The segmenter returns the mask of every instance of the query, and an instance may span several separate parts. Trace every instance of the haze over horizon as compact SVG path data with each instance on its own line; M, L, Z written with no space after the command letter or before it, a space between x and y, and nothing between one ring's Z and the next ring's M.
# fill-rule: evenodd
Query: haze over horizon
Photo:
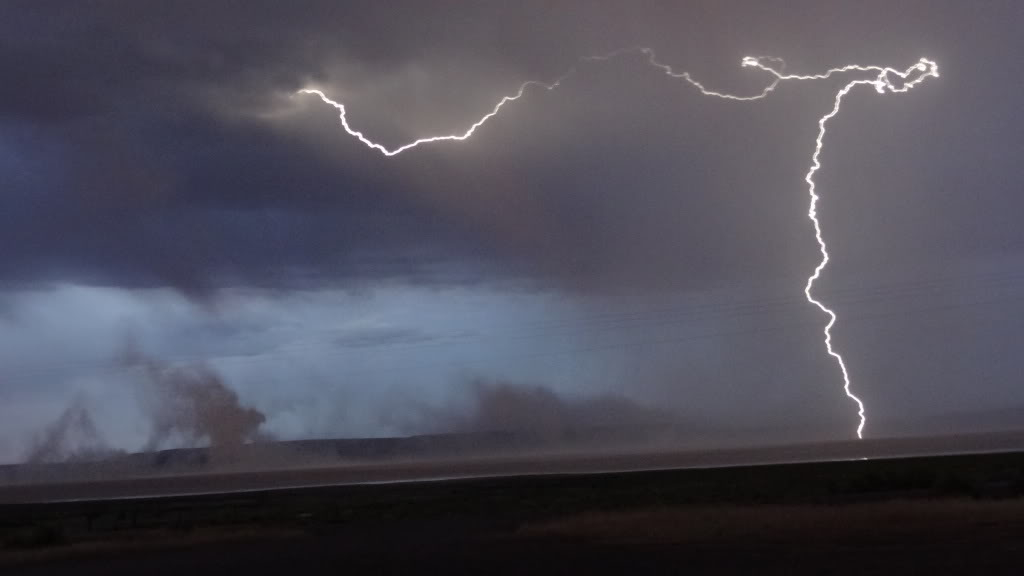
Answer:
M0 173L6 175L0 202L0 464L100 448L129 451L269 439L397 436L429 433L605 427L639 429L663 422L707 436L734 434L742 444L796 436L808 442L851 438L858 419L820 337L827 318L805 300L801 289L820 258L807 214L806 174L819 120L848 76L811 84L784 84L757 103L710 99L632 56L579 65L579 58L640 44L712 89L749 95L763 89L771 77L739 65L749 53L782 57L792 73L814 73L852 63L906 68L925 56L939 63L943 76L909 93L877 95L869 86L852 92L831 124L817 179L820 216L832 259L815 291L840 316L832 332L868 413L866 437L951 434L1024 427L1019 349L1024 337L1024 226L1020 226L1024 126L1017 108L1022 86L1021 6L1014 2L795 2L596 3L408 2L61 2L46 0L0 4ZM479 129L471 141L440 143L386 159L343 133L335 109L295 91L314 86L346 103L349 123L390 147L426 135L462 131L527 80L550 82L575 64L577 72L555 91L531 90Z

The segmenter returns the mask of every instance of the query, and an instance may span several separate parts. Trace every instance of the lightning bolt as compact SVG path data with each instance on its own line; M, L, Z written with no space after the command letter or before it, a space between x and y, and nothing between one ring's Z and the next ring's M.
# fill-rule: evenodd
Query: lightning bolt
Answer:
M904 70L878 66L853 64L829 69L823 73L809 75L787 74L783 72L785 63L782 59L765 56L746 56L741 61L741 66L761 70L771 75L774 79L758 93L744 96L720 92L709 89L685 71L679 72L658 60L654 51L646 47L631 47L600 55L581 58L581 62L605 62L629 54L641 54L646 57L647 64L661 71L668 77L683 80L697 89L702 95L736 101L752 101L767 98L783 81L803 81L824 80L840 74L855 72L875 74L872 78L851 80L836 92L832 109L818 120L818 131L809 169L804 178L810 198L808 216L812 223L821 258L805 285L804 292L807 301L821 310L829 319L823 331L827 353L835 359L842 374L844 394L856 404L859 421L856 431L858 439L863 438L866 416L864 402L851 390L851 381L844 358L834 349L831 331L837 320L836 313L814 297L811 290L830 261L830 257L817 214L819 198L813 176L822 168L820 160L828 122L839 113L843 99L854 88L861 85L872 85L879 94L907 92L930 77L939 77L937 62L922 58L912 66ZM325 103L338 109L341 126L348 134L370 148L391 157L423 144L467 140L484 124L499 113L504 106L523 97L529 88L538 87L552 92L577 71L574 66L550 83L533 80L523 82L515 93L501 98L490 111L473 123L464 132L419 138L401 146L389 148L368 138L349 124L345 105L332 99L321 90L313 88L301 89L296 93L316 95ZM764 62L778 63L778 68Z
M447 141L463 141L471 137L479 127L498 114L501 109L508 103L520 99L531 86L538 86L550 91L556 89L567 78L575 72L571 69L551 83L546 83L531 80L523 83L515 94L501 98L492 110L483 116L462 133L419 138L406 144L390 149L369 139L360 131L353 129L348 122L346 109L344 105L327 97L320 89L304 89L297 91L300 93L317 95L326 103L338 109L341 124L347 133L356 138L368 147L378 151L386 156L394 156L422 144Z
M838 318L835 312L813 297L812 290L815 281L819 279L830 258L817 214L817 204L821 197L817 194L814 176L821 168L820 159L828 122L839 113L843 98L857 85L872 85L880 95L890 91L896 93L906 92L928 78L939 76L937 63L923 58L913 66L903 71L885 67L852 65L834 69L818 75L784 75L761 64L758 59L744 59L745 65L758 67L775 75L777 80L810 80L825 79L836 73L855 71L876 73L875 78L850 81L836 93L833 108L818 120L818 131L809 169L804 179L807 184L810 199L808 216L812 223L822 258L805 284L804 293L808 302L816 306L830 318L823 330L825 346L828 354L835 358L843 377L844 394L857 405L859 423L856 432L858 439L863 438L863 432L866 422L865 406L862 400L852 392L850 376L843 357L833 347L831 330ZM897 85L890 79L890 75L899 78L902 85ZM916 72L918 76L908 82L907 77Z
M355 129L349 124L345 105L328 97L322 90L314 88L305 88L297 91L297 94L309 94L317 96L325 103L337 109L342 127L350 135L368 147L390 157L394 156L423 144L450 141L463 141L468 139L484 124L499 113L504 106L523 97L527 90L532 87L538 87L552 92L577 71L574 66L550 83L533 80L523 82L515 93L502 97L491 110L472 124L464 132L420 138L394 148L389 148L382 144L372 141L362 132ZM774 73L776 77L764 90L754 96L738 96L709 90L702 84L692 78L688 72L677 72L669 66L658 61L653 50L644 46L618 50L604 55L586 57L579 59L584 62L593 62L608 61L627 54L638 53L645 55L650 65L661 70L670 77L684 80L694 86L704 95L739 101L756 100L766 97L779 83L783 79L775 70L765 66L758 66ZM751 66L763 59L784 63L779 58L763 57L756 59L748 57L743 60L743 66Z

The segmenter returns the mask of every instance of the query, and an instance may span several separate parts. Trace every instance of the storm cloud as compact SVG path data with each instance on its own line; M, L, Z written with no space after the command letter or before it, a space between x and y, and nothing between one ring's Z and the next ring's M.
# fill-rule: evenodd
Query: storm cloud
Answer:
M333 2L170 2L11 0L0 7L0 407L20 439L36 416L51 422L81 392L118 414L125 378L115 367L126 335L140 334L155 363L184 359L213 371L159 373L181 382L216 383L196 404L229 406L237 425L226 431L197 425L180 432L196 443L200 437L251 438L257 429L283 437L395 434L421 406L448 406L464 381L534 382L554 396L508 383L477 398L521 395L561 419L580 416L558 399L613 397L641 406L658 405L689 427L793 428L817 437L844 436L853 416L821 341L822 315L803 300L802 286L820 258L807 214L805 181L817 125L844 80L784 84L769 98L752 103L709 99L629 53L603 63L579 58L641 44L715 90L756 94L770 79L739 64L745 54L785 57L787 70L809 74L851 62L906 67L925 56L938 62L943 76L903 96L855 89L831 124L818 178L819 214L833 259L815 290L840 313L834 336L883 434L944 413L1024 405L1013 347L1024 335L1019 298L1024 261L1020 190L1022 49L1016 2L719 2ZM391 147L421 136L463 130L526 80L551 81L572 67L576 70L556 91L530 90L465 142L437 144L387 159L343 133L335 109L295 90L314 86L346 104L351 123ZM127 419L110 434L118 447L143 448L149 436ZM0 452L13 453L25 442L0 437ZM608 411L633 413L626 403Z
M389 161L343 135L333 109L292 93L308 85L320 86L349 104L351 120L376 139L393 143L466 125L526 79L552 79L585 56L640 43L658 48L662 59L721 89L748 93L766 82L763 74L739 69L739 57L749 52L784 55L793 69L814 71L852 60L905 66L924 54L940 60L952 79L906 99L861 97L851 103L863 121L841 119L845 153L832 156L822 183L836 198L823 215L833 236L860 238L840 249L847 261L894 273L911 257L884 248L899 241L921 266L923 245L962 250L961 231L970 230L975 249L995 250L1017 241L1005 217L984 212L971 219L946 217L961 201L931 168L937 161L1006 162L964 142L963 120L959 114L970 95L991 85L985 67L999 65L1005 79L1018 63L989 57L1001 30L997 10L926 3L897 11L823 7L757 8L739 2L670 6L473 3L447 5L305 2L296 5L174 2L143 8L129 2L6 2L0 106L5 172L14 176L0 202L0 244L11 248L0 262L0 279L12 286L69 281L128 286L171 286L199 295L224 286L349 285L384 279L423 283L469 283L512 277L575 289L702 288L770 276L782 278L804 272L815 251L801 214L807 201L799 185L816 119L829 105L829 86L780 90L778 97L751 105L712 101L666 79L636 56L582 67L559 92L530 94L467 144L441 145ZM881 203L912 237L875 223L869 238L860 232ZM954 28L965 13L987 24L984 36ZM887 150L900 150L899 170L881 165ZM919 213L943 189L945 210ZM925 138L943 147L932 152L914 144ZM992 85L994 104L1007 101ZM945 265L929 255L928 268Z

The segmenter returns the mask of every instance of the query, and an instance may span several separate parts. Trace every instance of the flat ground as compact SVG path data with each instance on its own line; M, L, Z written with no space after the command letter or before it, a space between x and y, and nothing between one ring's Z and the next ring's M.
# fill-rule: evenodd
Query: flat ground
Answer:
M335 574L344 573L539 574L952 574L1021 575L1024 571L1024 454L998 455L553 477L512 478L271 491L259 493L72 503L0 506L0 574L225 574Z
M0 565L4 574L211 574L231 571L248 574L431 573L456 574L717 574L954 574L1019 575L1024 565L1024 500L993 502L957 501L864 503L835 506L727 506L584 513L516 527L505 527L462 519L376 523L323 530L284 530L246 526L229 529L202 529L186 534L156 534L81 548L23 551Z

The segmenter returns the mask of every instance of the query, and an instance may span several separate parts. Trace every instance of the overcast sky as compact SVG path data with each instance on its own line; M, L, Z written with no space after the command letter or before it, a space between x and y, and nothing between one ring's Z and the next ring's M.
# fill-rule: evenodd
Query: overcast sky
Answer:
M839 314L833 337L868 412L867 436L966 430L1002 414L1024 414L1019 358L1024 335L1023 118L1018 109L1024 86L1020 2L680 2L54 2L0 2L0 461L20 460L46 425L72 404L87 406L107 443L127 450L145 446L153 425L140 398L145 375L126 361L128 349L163 365L205 366L220 376L242 405L262 412L261 433L278 438L409 434L456 429L483 407L481 382L529 394L540 386L569 405L612 396L640 420L655 412L700 431L789 430L808 440L851 437L858 418L820 336L827 318L803 300L802 287L819 258L807 211L806 174L820 118L853 72L828 81L784 84L762 101L740 102L709 98L629 53L608 62L581 63L577 59L639 44L715 91L754 95L771 80L767 73L739 66L743 55L784 57L788 71L804 74L852 63L908 68L923 56L937 61L942 75L905 94L878 94L868 86L853 90L830 125L818 181L821 223L833 258L816 290ZM526 80L552 81L574 65L577 71L555 91L529 90L464 142L437 143L388 159L343 132L335 109L295 90L315 86L346 105L350 124L389 148L422 136L463 131Z

